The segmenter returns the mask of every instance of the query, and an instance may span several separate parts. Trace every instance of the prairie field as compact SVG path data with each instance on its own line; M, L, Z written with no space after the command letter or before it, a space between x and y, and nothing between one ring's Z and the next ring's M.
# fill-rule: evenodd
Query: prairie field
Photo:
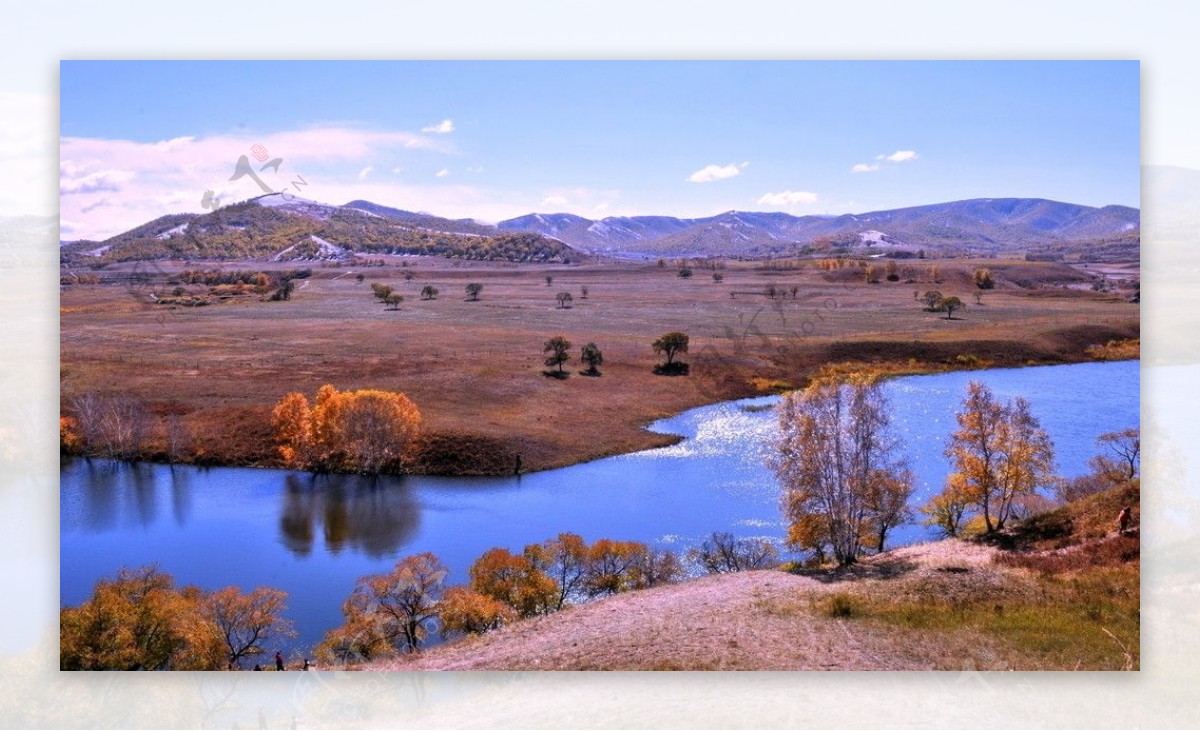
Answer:
M1092 273L1059 263L989 260L914 261L901 281L867 283L855 267L825 272L814 263L727 262L716 271L695 266L692 278L680 278L678 266L624 262L542 265L389 257L384 266L325 267L316 262L286 302L245 294L199 308L162 303L184 269L212 268L272 271L285 265L257 262L161 263L151 277L112 266L84 283L64 283L61 295L61 410L71 416L73 399L84 394L131 395L149 404L154 415L179 415L188 435L181 462L277 466L270 411L282 395L296 390L311 397L326 382L342 390L368 388L405 392L422 411L425 432L412 469L430 473L504 473L520 454L525 469L544 469L668 443L672 438L643 430L653 420L705 403L799 387L825 365L845 363L901 372L1080 361L1104 356L1105 343L1139 339L1139 307L1123 293L1091 291ZM663 359L650 344L671 330L689 335L688 376L661 376L652 371ZM559 334L572 343L566 378L548 377L542 351L545 341ZM918 297L933 289L966 304L952 316L926 311ZM591 341L604 353L599 377L583 375L578 351ZM371 283L388 284L405 299L393 310L372 296ZM996 275L996 289L977 290L971 274L983 266ZM1137 279L1136 263L1104 275ZM482 284L478 301L467 301L466 284ZM440 290L436 299L422 299L421 290L430 285ZM939 267L939 282L930 280L929 266ZM556 296L564 291L572 296L565 308ZM783 296L765 294L772 284Z

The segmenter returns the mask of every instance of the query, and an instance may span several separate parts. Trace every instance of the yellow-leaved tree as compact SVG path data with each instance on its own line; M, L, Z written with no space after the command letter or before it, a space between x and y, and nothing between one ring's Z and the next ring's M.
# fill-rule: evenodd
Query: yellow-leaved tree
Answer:
M800 550L811 550L818 558L830 553L840 566L853 563L866 547L881 549L888 530L909 518L907 502L913 490L913 477L900 453L900 441L891 431L889 407L876 375L854 373L843 379L833 376L817 378L803 391L785 395L778 407L781 436L772 466L783 487L783 508L789 524L789 544Z
M978 510L988 534L1002 529L1023 496L1033 495L1039 487L1050 485L1053 478L1053 446L1048 436L1032 413L1027 399L1018 397L1007 403L999 402L985 383L970 381L961 409L956 416L959 427L951 436L945 453L952 461L954 472L949 476L943 502L950 500L952 495L965 500Z
M421 415L414 403L403 393L374 390L339 391L327 383L319 389L312 407L303 394L293 392L286 395L277 403L273 413L273 423L281 457L290 466L301 469L327 470L373 474L402 470L410 448L420 429Z

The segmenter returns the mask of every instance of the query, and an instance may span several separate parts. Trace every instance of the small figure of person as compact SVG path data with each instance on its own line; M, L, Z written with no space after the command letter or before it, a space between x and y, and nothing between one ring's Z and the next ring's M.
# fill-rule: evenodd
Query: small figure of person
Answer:
M261 671L262 669L261 665L257 663L254 666L253 671Z
M1119 535L1125 535L1128 531L1132 519L1131 508L1130 506L1124 506L1118 516L1117 521L1118 531Z
M306 671L310 670L311 666L310 662L308 658L305 658L303 664L302 671Z
M275 663L277 671L284 671L285 669L283 657L280 651L275 652Z
M515 460L514 475L518 476L521 474L522 464L522 459L520 454L517 454Z

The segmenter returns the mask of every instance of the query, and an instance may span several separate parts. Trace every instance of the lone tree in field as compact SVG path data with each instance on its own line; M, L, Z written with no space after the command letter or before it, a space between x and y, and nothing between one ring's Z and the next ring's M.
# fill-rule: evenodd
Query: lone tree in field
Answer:
M952 313L958 309L962 309L965 305L957 296L950 296L941 300L938 305L938 310L946 312L946 319L952 319Z
M877 546L882 545L884 533L906 514L907 496L911 494L913 477L899 451L900 442L891 432L888 404L876 376L859 374L843 382L830 378L817 378L806 390L785 396L778 407L781 436L772 466L783 487L783 509L789 524L788 543L798 550L813 550L820 559L828 549L839 565L854 563L874 534ZM895 499L880 500L885 493Z
M943 299L942 294L938 291L933 290L927 291L920 298L925 305L927 311L932 312L937 312Z
M470 283L466 285L465 289L468 301L478 301L480 293L483 287L483 285L479 283Z
M995 281L993 275L989 269L983 268L975 270L973 277L977 288L984 290L989 289L993 289L995 285Z
M664 373L685 372L686 364L682 363L676 363L674 359L677 355L688 352L689 336L681 332L669 332L652 342L652 347L655 353L663 353L667 358L666 363L656 368L656 372Z
M559 292L556 296L559 308L563 309L570 308L574 297L568 292Z
M589 292L589 288L584 284L581 288L581 299L587 299Z
M437 298L439 291L437 288L431 285L425 285L421 291L421 298L424 300L432 300Z
M600 374L598 367L603 364L603 357L601 352L595 343L589 342L582 349L580 357L581 362L589 366L584 373L590 376L599 376Z
M400 303L404 300L403 296L394 293L390 293L383 299L388 308L394 310L398 310Z
M712 279L714 283L722 283L724 278L724 274L720 272L713 272Z
M556 336L544 342L543 353L551 354L545 358L544 362L546 366L552 368L557 366L559 374L564 374L562 366L569 358L569 351L571 347L571 343L562 336Z
M687 279L693 277L693 272L690 267L684 266L679 271L677 277Z
M544 278L547 287L551 286L553 281L553 276L551 275L546 275Z
M380 300L385 300L387 296L393 292L393 288L392 287L376 282L370 285L375 297Z
M1030 403L1020 396L1008 403L1000 403L984 383L970 381L961 411L955 414L959 427L951 436L945 454L951 459L954 471L948 478L947 492L963 495L981 513L987 533L999 532L1013 513L1018 499L1035 493L1038 487L1048 484L1052 480L1053 448L1050 439L1030 410Z

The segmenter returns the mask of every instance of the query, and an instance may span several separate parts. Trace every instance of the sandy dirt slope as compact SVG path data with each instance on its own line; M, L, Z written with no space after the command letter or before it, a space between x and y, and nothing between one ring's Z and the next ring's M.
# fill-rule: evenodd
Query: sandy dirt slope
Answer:
M991 564L992 548L949 540L904 548L866 560L846 576L801 576L770 570L710 576L677 585L624 594L519 623L490 634L432 649L420 655L371 667L380 670L532 670L536 669L611 670L904 670L960 667L962 655L958 640L930 642L919 633L905 633L872 623L830 617L822 608L831 593L903 592L907 587L933 580L951 580L965 591L1020 585L1020 575ZM966 644L978 647L978 637Z

